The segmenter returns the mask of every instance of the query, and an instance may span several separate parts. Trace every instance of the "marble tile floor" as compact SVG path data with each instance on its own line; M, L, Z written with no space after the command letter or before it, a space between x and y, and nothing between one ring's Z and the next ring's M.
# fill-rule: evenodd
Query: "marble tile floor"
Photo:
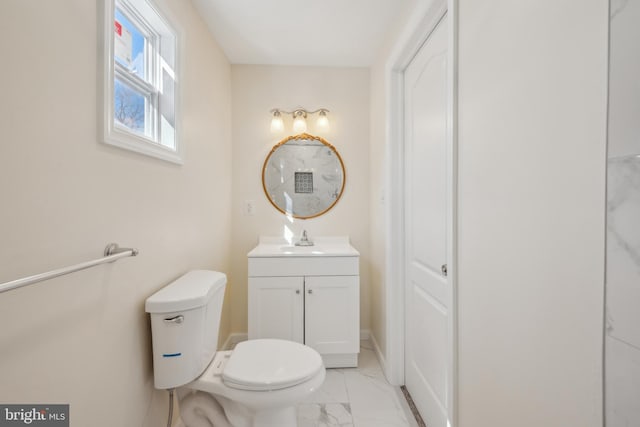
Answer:
M399 387L394 387L387 382L370 341L362 341L357 368L328 369L325 381L320 389L297 407L298 421L298 427L327 427L331 426L350 427L417 427L417 423L413 417Z

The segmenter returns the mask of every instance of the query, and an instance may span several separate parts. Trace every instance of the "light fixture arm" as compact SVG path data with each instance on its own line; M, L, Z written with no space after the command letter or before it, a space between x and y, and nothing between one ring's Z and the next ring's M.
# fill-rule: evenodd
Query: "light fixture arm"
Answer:
M305 115L309 115L322 112L326 113L330 112L330 110L323 108L318 109L316 110L310 111L300 108L301 109L296 109L292 111L286 111L281 109L275 108L269 111L273 114L287 114L294 115L294 118L296 113L301 112L305 113Z

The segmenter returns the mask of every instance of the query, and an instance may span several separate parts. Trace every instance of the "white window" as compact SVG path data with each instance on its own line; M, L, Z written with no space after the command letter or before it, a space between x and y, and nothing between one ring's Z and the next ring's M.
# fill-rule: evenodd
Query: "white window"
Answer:
M103 113L104 142L124 148L177 163L183 163L183 151L177 138L177 89L177 47L178 43L176 33L169 25L166 20L148 0L105 0L104 92Z

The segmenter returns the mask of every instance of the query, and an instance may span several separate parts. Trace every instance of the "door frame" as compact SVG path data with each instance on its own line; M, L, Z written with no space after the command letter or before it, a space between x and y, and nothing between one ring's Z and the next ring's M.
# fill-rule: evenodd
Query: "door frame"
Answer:
M458 0L436 0L426 5L422 3L411 13L411 17L385 65L385 78L387 98L386 111L387 122L385 139L387 143L386 208L385 230L387 243L385 256L387 263L385 278L386 338L385 361L385 373L391 384L404 385L405 339L404 315L405 311L405 263L404 236L405 224L404 217L405 193L403 173L404 167L404 71L445 14L448 14L448 89L447 157L450 168L448 179L449 190L447 212L450 221L448 243L448 277L452 290L448 330L451 341L448 363L450 367L448 397L450 403L448 416L452 427L457 426L457 410L458 406L457 387L458 370L457 361L457 234L457 74L458 67L457 34L458 25L457 8Z

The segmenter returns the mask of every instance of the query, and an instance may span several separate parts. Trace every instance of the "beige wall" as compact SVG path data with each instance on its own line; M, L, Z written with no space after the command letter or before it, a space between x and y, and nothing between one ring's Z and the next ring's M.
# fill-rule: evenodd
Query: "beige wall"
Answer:
M406 3L404 10L398 13L398 16L389 29L382 46L370 70L370 133L370 171L377 171L371 174L370 179L371 190L369 204L370 214L371 266L371 329L374 342L378 347L378 356L383 358L387 356L386 322L387 286L394 286L387 283L388 265L387 253L388 249L387 222L389 220L387 200L388 192L388 158L390 149L389 144L394 144L388 139L390 105L389 69L391 57L399 42L403 37L416 10L426 7L419 0Z
M383 356L386 348L386 335L385 278L387 271L385 248L386 242L385 228L386 224L385 185L386 158L385 153L385 112L384 108L386 99L384 91L385 83L384 63L371 68L371 139L369 164L371 170L380 172L371 175L370 180L371 185L369 202L370 210L370 237L371 263L371 280L370 284L371 304L371 330L374 341Z
M352 243L361 253L361 329L368 329L370 325L369 292L370 283L369 214L368 210L369 190L369 70L360 68L338 68L232 65L233 133L232 260L232 332L247 333L247 254L256 244L260 235L282 236L286 226L297 236L305 228L311 236L350 235ZM261 177L263 163L270 150L278 141L291 133L291 121L285 121L285 132L277 136L270 133L270 109L279 108L291 111L298 106L310 110L322 107L329 109L330 131L325 134L316 133L334 145L342 157L346 170L346 186L341 199L328 213L316 218L291 222L270 204L263 191ZM244 200L254 200L255 216L247 216L243 214ZM314 127L315 116L308 119L309 133L316 134Z
M536 1L493 1L490 5L472 0L459 0L459 239L459 427L536 426L559 427L597 427L602 425L602 363L604 268L608 2L575 0L547 4Z
M140 255L0 295L0 311L4 320L0 332L0 403L70 403L72 426L118 426L165 425L167 394L153 391L149 322L144 311L144 298L188 270L198 268L228 271L231 220L230 65L188 2L158 1L159 6L184 33L182 125L181 139L186 145L186 163L179 166L102 144L97 139L97 15L102 2L81 0L47 1L7 0L0 2L0 25L11 36L0 39L2 99L0 103L0 203L0 282L99 257L108 241L138 247ZM225 318L222 335L230 328Z

